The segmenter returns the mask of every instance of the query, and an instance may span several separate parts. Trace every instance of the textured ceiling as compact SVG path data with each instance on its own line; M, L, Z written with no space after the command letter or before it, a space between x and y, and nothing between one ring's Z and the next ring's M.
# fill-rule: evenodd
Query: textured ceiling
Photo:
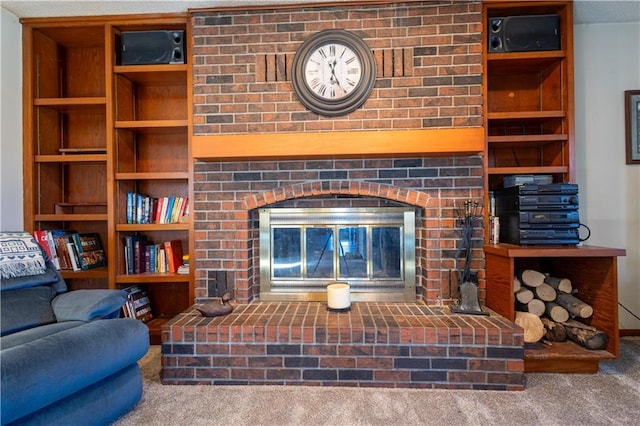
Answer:
M161 0L98 0L0 0L0 5L19 17L40 17L98 15L179 12L183 12L190 8L223 7L284 4L316 3L322 0L175 0L171 1ZM640 0L575 0L574 9L574 24L593 23L640 22ZM332 2L347 1L355 0L331 0Z

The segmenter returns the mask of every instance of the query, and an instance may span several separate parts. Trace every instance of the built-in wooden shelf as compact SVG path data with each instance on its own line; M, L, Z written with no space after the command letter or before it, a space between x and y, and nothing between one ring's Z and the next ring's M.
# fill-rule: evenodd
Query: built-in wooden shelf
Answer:
M107 267L100 267L92 269L76 271L66 270L61 270L60 273L64 279L93 279L106 278L108 275L108 271Z
M41 222L70 222L74 221L78 222L101 221L108 221L108 214L93 214L72 213L70 214L35 214L35 220Z
M114 67L114 74L123 76L135 83L147 85L186 85L188 68L187 64L154 64L152 65L122 65Z
M520 111L498 112L487 112L487 120L511 120L515 121L520 120L537 120L551 118L562 118L566 117L566 112L559 110L552 110L548 111Z
M544 135L519 135L497 136L488 136L487 141L490 145L505 144L516 144L520 145L531 144L537 144L564 141L568 140L568 135L564 134L548 134Z
M107 154L60 154L58 155L36 155L34 159L36 163L79 163L102 162L107 162Z
M570 279L581 300L593 307L593 316L583 321L607 334L609 340L606 349L601 351L588 350L570 342L547 345L541 344L529 345L525 346L525 372L593 373L598 371L600 360L618 358L619 352L617 270L617 257L626 255L625 249L591 246L521 246L509 244L484 245L486 269L486 306L508 319L513 321L515 317L515 301L513 281L518 271L525 269L533 269L559 277Z
M147 172L139 173L134 172L130 173L115 173L115 180L184 180L189 179L189 174L185 172Z
M502 175L519 174L553 174L568 173L568 166L541 166L539 167L489 167L487 171L489 175L496 174Z
M184 119L185 120L140 120L118 121L115 122L114 127L120 129L142 130L146 129L167 128L186 128L188 125L188 120Z
M173 283L177 282L188 283L190 279L188 274L166 273L142 273L140 274L133 274L117 275L116 282L123 284L128 284L143 283L149 285L160 283Z
M94 108L97 110L104 110L106 105L106 97L72 97L68 98L37 98L33 101L35 106L40 107L45 107L62 111L73 110L85 110Z
M177 223L151 224L120 224L116 225L116 231L121 232L139 232L162 231L177 231L181 230L183 231L189 229L189 222L179 222Z
M143 283L149 290L154 315L163 318L150 323L156 325L151 334L156 343L160 343L161 325L193 303L193 271L186 275L165 273L121 276L126 269L123 236L137 235L157 244L175 240L182 241L184 253L194 253L193 221L163 224L126 224L127 212L126 201L129 193L143 194L152 198L177 197L192 199L191 123L191 51L182 64L121 65L121 42L123 33L129 31L184 31L184 41L191 39L190 17L186 13L42 18L25 18L22 22L23 77L24 222L26 230L63 229L100 234L108 266L85 271L61 271L70 289L93 288L120 288Z

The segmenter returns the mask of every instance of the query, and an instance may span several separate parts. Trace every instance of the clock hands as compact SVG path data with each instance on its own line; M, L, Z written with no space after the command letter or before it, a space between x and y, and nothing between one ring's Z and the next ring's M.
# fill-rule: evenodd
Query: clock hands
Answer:
M334 57L333 61L329 61L329 65L331 72L331 76L330 81L335 84L341 89L343 93L347 93L345 89L342 86L335 73L335 66L337 65L337 61Z

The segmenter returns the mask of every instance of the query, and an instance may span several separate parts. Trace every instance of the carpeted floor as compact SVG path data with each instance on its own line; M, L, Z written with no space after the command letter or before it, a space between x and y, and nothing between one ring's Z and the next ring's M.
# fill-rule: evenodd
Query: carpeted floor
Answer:
M526 391L520 392L431 390L285 386L164 386L160 384L160 348L155 345L141 361L144 378L144 395L134 410L116 422L114 426L144 425L427 425L623 425L640 424L640 337L626 337L621 340L621 356L617 361L600 362L600 373L592 375L527 373Z

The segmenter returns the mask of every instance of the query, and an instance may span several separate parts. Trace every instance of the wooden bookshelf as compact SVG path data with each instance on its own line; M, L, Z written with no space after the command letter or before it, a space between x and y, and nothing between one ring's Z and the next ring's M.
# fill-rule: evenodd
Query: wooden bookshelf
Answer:
M483 2L484 47L483 52L485 99L484 106L485 126L487 134L485 159L486 175L486 192L502 188L504 176L517 174L534 175L545 174L552 175L554 182L573 182L575 178L574 153L574 112L573 34L573 1L518 1L491 0ZM560 19L560 50L495 53L489 51L490 18L510 16L543 15L556 13Z
M120 63L120 36L123 31L166 30L190 31L186 14L167 15L137 15L71 18L41 18L23 19L24 135L24 181L25 193L24 224L28 231L47 229L71 229L81 232L99 232L106 250L107 267L86 271L62 271L69 288L120 288L139 283L148 286L156 319L149 326L152 343L160 343L160 325L193 303L193 273L183 275L163 273L125 274L122 238L126 235L143 235L157 243L180 238L185 254L193 251L193 227L191 221L167 224L126 224L126 192L145 193L152 197L177 196L191 199L192 165L190 161L191 127L189 108L191 101L191 63L179 64L125 65Z

